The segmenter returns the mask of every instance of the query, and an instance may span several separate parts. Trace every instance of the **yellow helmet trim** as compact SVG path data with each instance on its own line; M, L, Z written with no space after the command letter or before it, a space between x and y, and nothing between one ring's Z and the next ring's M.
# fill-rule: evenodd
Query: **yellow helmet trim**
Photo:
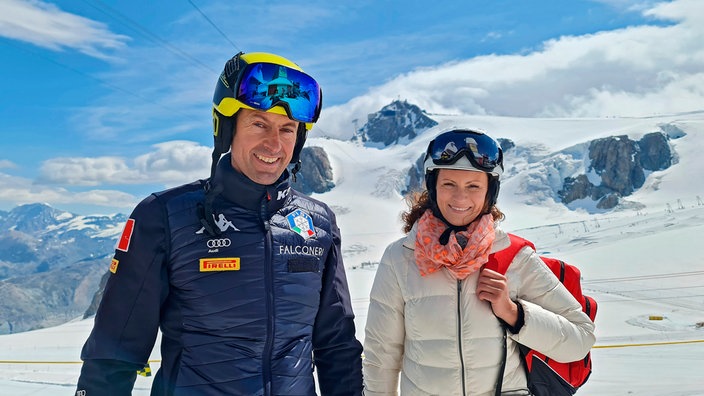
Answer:
M285 66L305 73L297 64L281 56L269 53L260 52L241 54L241 59L248 64L255 63L270 63ZM218 103L214 103L213 107L221 114L228 117L232 116L241 108L252 110L263 111L249 106L231 97L225 97ZM288 114L282 106L275 106L265 112L284 115L288 117ZM311 130L315 123L305 123L306 130Z
M263 110L256 109L243 103L239 101L234 98L228 97L224 97L219 104L214 104L214 108L221 114L225 116L230 117L234 115L238 110L242 108L252 110L261 111ZM283 115L288 117L286 110L281 106L275 106L265 112L278 114ZM315 123L305 123L306 130L311 130L314 124Z
M248 64L257 63L269 63L276 64L289 67L297 70L303 72L303 71L298 65L287 59L283 57L274 54L261 52L255 52L253 53L248 53L241 55L241 59Z

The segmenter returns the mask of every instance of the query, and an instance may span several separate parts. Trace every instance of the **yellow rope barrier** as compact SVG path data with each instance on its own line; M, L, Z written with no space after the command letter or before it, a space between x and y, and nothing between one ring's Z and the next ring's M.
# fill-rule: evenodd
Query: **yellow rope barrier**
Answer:
M608 349L617 348L638 347L655 346L676 345L683 344L704 343L704 339L700 339L698 340L676 341L655 342L647 343L615 344L605 345L596 345L591 348L595 349ZM33 361L11 360L0 360L0 364L82 364L82 361ZM160 363L162 360L149 360L148 363Z
M704 339L700 340L676 341L655 342L647 343L618 344L608 345L598 345L592 347L595 349L621 348L632 347L655 346L685 344L700 343L704 343Z
M34 361L12 360L0 360L0 364L82 364L82 361ZM149 360L148 363L160 363L162 360Z

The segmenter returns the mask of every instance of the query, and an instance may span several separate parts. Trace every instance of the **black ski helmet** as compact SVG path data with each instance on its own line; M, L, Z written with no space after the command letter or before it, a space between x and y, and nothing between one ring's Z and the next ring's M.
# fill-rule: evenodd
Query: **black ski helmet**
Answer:
M504 171L503 160L503 152L499 143L483 131L471 129L453 129L440 133L429 143L423 163L426 188L429 193L432 202L436 203L437 194L436 189L438 169L452 169L485 172L489 175L488 204L489 210L496 204L500 186L500 177Z
M295 164L294 173L300 165L300 154L309 131L318 118L322 107L322 92L318 84L297 65L288 59L274 54L261 52L247 54L240 52L226 62L223 71L217 80L213 98L213 125L214 147L212 158L211 177L213 176L216 165L221 155L229 151L233 137L236 114L242 108L265 111L285 115L299 123L296 142L290 164ZM256 65L264 65L270 68L275 67L278 75L271 77L279 81L286 80L287 92L280 93L272 89L274 81L262 77L261 70L255 70ZM259 87L259 97L250 96L245 93L244 84L253 89ZM306 111L303 117L296 113L298 102L304 102ZM301 80L307 85L302 92Z

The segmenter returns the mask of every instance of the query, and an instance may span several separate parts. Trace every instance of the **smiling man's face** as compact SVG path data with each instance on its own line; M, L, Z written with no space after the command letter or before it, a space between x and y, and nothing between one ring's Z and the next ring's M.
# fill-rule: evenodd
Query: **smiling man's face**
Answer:
M281 114L271 113L256 110L242 109L238 112L232 145L231 163L234 168L256 183L263 185L270 185L277 181L291 160L296 142L298 123Z

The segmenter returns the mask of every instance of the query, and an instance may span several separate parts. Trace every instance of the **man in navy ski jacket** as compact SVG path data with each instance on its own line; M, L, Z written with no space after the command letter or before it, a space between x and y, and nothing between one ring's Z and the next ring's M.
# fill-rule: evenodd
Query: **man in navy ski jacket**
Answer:
M104 295L95 318L95 325L81 352L83 364L75 395L130 395L139 369L144 368L161 329L161 363L152 385L151 395L316 395L315 369L319 391L324 395L362 395L361 345L355 337L354 319L341 252L340 234L333 212L325 204L292 190L288 178L298 170L299 158L307 133L319 116L323 96L317 83L294 63L276 55L264 53L238 54L227 62L216 86L213 109L215 145L210 178L150 195L134 208L117 245Z

